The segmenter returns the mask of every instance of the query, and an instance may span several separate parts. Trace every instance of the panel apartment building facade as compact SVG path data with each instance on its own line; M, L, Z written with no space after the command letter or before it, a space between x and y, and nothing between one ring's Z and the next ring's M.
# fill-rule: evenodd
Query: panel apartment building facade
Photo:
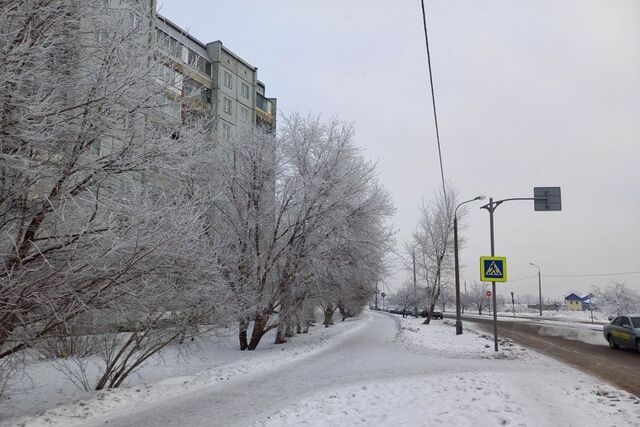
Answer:
M216 124L223 137L228 138L241 126L256 125L263 126L275 132L276 122L277 102L275 98L266 98L265 93L265 85L258 80L257 69L224 46L220 40L204 44L161 15L156 13L155 22L157 39L160 44L158 59L163 65L162 79L165 84L167 100L164 110L167 115L177 120L184 120L186 112L183 106L187 103L193 103L204 108L212 108L216 120Z

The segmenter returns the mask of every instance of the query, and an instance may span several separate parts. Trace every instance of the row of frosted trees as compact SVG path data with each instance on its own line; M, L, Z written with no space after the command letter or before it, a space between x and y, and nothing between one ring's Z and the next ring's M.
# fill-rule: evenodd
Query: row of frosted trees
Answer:
M117 3L98 0L20 0L0 3L0 305L0 392L11 372L36 353L59 359L100 353L102 362L101 375L94 384L77 372L69 376L86 388L119 387L127 376L167 344L185 342L212 329L237 326L240 349L255 349L266 332L276 329L276 343L307 329L321 307L328 326L336 309L345 317L358 314L372 293L371 285L384 274L385 257L393 238L387 222L393 210L389 196L379 184L374 165L366 161L353 143L353 130L342 122L295 116L284 119L277 136L256 128L241 129L230 139L218 137L213 116L184 99L182 124L166 120L162 114L168 97L158 77L162 74L154 46L152 14L139 2Z

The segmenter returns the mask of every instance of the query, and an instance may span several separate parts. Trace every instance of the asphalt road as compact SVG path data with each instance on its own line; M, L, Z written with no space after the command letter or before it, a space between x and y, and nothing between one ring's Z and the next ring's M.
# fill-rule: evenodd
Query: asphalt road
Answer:
M605 342L601 332L597 332L602 339L602 344L589 344L576 339L570 339L566 337L576 337L579 332L579 328L538 322L531 320L509 321L498 318L498 336L509 338L522 345L533 349L562 362L567 363L585 372L601 378L610 383L614 384L640 398L640 355L631 350L623 349L611 350ZM474 322L491 335L493 335L493 319L483 319L463 316L463 321Z

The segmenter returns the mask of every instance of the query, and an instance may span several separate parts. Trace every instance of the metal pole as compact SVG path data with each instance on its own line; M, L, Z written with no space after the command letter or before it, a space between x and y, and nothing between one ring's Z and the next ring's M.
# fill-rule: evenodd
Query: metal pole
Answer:
M539 267L538 267L539 289L539 298L540 306L539 308L540 316L542 316L542 303L541 284L541 272Z
M492 283L492 294L493 309L494 331L494 349L497 353L498 349L498 331L497 322L496 299L496 283L494 280ZM495 256L494 237L494 222L493 215L495 208L493 205L493 198L490 198L489 201L490 225L491 254L491 256Z
M456 302L456 335L459 335L463 333L462 323L461 316L461 297L460 293L459 272L459 266L458 243L458 235L457 216L454 215L454 250L455 258L454 256L455 272L455 280Z
M378 281L376 281L376 285L375 302L375 310L378 310Z
M413 272L414 295L414 315L417 319L418 316L417 287L416 266L415 255L415 250L416 249L412 250Z
M514 318L516 317L515 306L514 296L514 292L509 292L511 293L512 303L513 312Z
M483 200L485 196L481 195L469 200L467 200L459 204L454 210L454 253L455 275L456 306L456 335L459 335L463 333L461 314L461 297L460 293L459 270L459 256L458 233L457 210L464 204L479 200ZM465 293L466 291L466 281L465 283Z

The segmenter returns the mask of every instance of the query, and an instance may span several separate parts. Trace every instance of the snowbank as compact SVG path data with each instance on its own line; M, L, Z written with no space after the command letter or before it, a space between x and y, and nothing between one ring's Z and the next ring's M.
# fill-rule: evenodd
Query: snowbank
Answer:
M493 337L481 332L465 327L462 335L455 335L454 329L455 321L451 320L432 320L429 325L423 325L424 318L396 318L400 332L396 339L404 345L423 352L459 358L508 359L529 357L525 348L519 346L509 339L499 338L500 352L494 352L494 346Z

